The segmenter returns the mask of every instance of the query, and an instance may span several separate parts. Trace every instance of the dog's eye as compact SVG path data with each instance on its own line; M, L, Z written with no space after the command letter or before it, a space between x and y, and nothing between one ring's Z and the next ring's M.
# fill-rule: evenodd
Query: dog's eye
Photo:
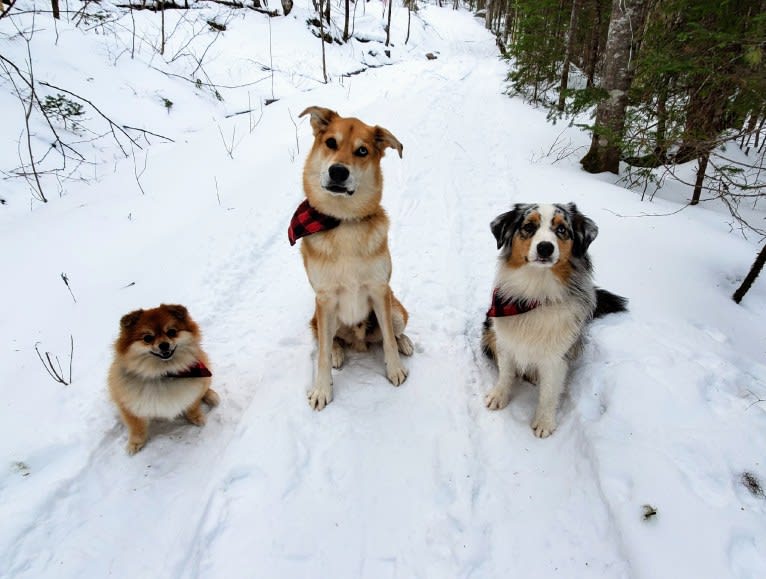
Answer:
M564 225L560 225L556 228L555 233L559 236L563 237L567 236L567 230L565 226Z
M143 336L143 341L148 344L153 342L154 338L152 335L151 335L148 334Z
M360 147L354 151L354 155L360 157L364 157L368 155L368 150L366 147L362 146Z
M325 143L327 147L333 150L336 150L338 146L337 143L336 139L332 138L328 138Z
M527 235L531 235L535 233L537 229L537 227L534 223L530 222L529 222L522 227L522 231Z
M171 338L175 338L177 335L177 331L174 329L168 329L166 333L167 337Z

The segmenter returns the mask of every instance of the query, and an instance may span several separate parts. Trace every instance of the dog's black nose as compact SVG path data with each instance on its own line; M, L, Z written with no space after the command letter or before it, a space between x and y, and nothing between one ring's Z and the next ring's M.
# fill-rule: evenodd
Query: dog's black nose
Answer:
M346 181L349 176L349 172L348 168L341 164L335 164L329 167L329 175L331 179L335 182L342 182Z
M163 352L167 352L170 348L170 344L167 342L161 342L159 345L159 349Z
M554 245L550 242L544 241L537 244L537 253L539 257L543 258L547 258L551 257L554 251Z

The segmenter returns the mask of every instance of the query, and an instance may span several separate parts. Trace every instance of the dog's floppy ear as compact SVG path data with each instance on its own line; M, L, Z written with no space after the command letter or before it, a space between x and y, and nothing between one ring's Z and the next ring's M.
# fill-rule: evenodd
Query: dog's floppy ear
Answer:
M143 309L139 309L129 313L123 316L120 321L120 326L125 329L128 329L134 326L140 318L143 313Z
M400 157L402 159L403 146L393 134L386 129L379 126L375 126L375 134L374 132L375 145L379 152L383 155L387 147L393 148L397 150Z
M325 131L330 122L335 118L339 116L338 113L330 109L313 106L305 109L299 116L300 118L310 113L310 121L314 136L320 134Z
M510 248L514 234L518 229L523 219L524 212L522 204L516 204L512 210L497 216L490 224L491 230L497 242L498 249L506 245Z
M583 257L587 251L590 244L594 241L598 234L598 228L594 221L582 214L577 208L575 203L568 203L568 210L572 218L573 242L573 255L576 257Z
M174 317L180 321L187 321L189 315L187 309L183 305L169 304L171 305L162 304L161 308L163 307Z

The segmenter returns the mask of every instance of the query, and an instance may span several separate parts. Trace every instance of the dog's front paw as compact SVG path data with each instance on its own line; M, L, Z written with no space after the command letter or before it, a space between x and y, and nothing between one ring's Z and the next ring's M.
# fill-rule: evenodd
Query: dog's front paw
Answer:
M130 439L126 446L126 450L129 455L134 455L142 449L146 445L146 440Z
M499 410L504 408L509 404L511 396L511 389L501 386L496 386L485 396L485 403L486 407L491 410Z
M205 403L207 403L210 407L214 407L219 405L220 401L220 397L218 393L211 388L209 388L204 395L202 399Z
M332 367L336 369L340 369L344 363L345 355L344 348L336 340L333 343L331 354L331 359Z
M406 379L408 375L408 371L405 367L400 364L394 365L387 365L387 376L389 380L394 386L398 386L402 384Z
M400 334L396 339L397 346L400 353L406 356L411 356L414 351L414 347L412 342L409 337L404 334Z
M199 406L193 409L187 410L184 414L185 418L192 424L202 428L206 423L206 417L204 413Z
M541 416L536 416L532 424L532 428L536 437L541 438L545 438L551 435L555 431L557 424L556 425L555 417L547 415L539 415Z
M314 410L321 411L328 404L332 401L332 387L317 387L308 393L308 398L309 404Z

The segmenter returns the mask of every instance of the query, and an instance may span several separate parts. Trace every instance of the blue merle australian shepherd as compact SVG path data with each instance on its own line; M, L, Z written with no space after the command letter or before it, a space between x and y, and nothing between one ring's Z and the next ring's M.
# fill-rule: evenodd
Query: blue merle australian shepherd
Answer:
M570 361L574 360L581 350L585 326L594 317L626 310L627 299L595 287L592 278L592 265L586 250L599 233L596 224L580 212L574 204L516 204L512 210L496 217L490 225L500 253L491 307L487 314L482 339L483 351L498 364L498 381L485 398L487 408L498 411L508 405L514 381L523 376L539 385L539 399L532 425L536 437L547 437L555 431L557 406L564 387Z

